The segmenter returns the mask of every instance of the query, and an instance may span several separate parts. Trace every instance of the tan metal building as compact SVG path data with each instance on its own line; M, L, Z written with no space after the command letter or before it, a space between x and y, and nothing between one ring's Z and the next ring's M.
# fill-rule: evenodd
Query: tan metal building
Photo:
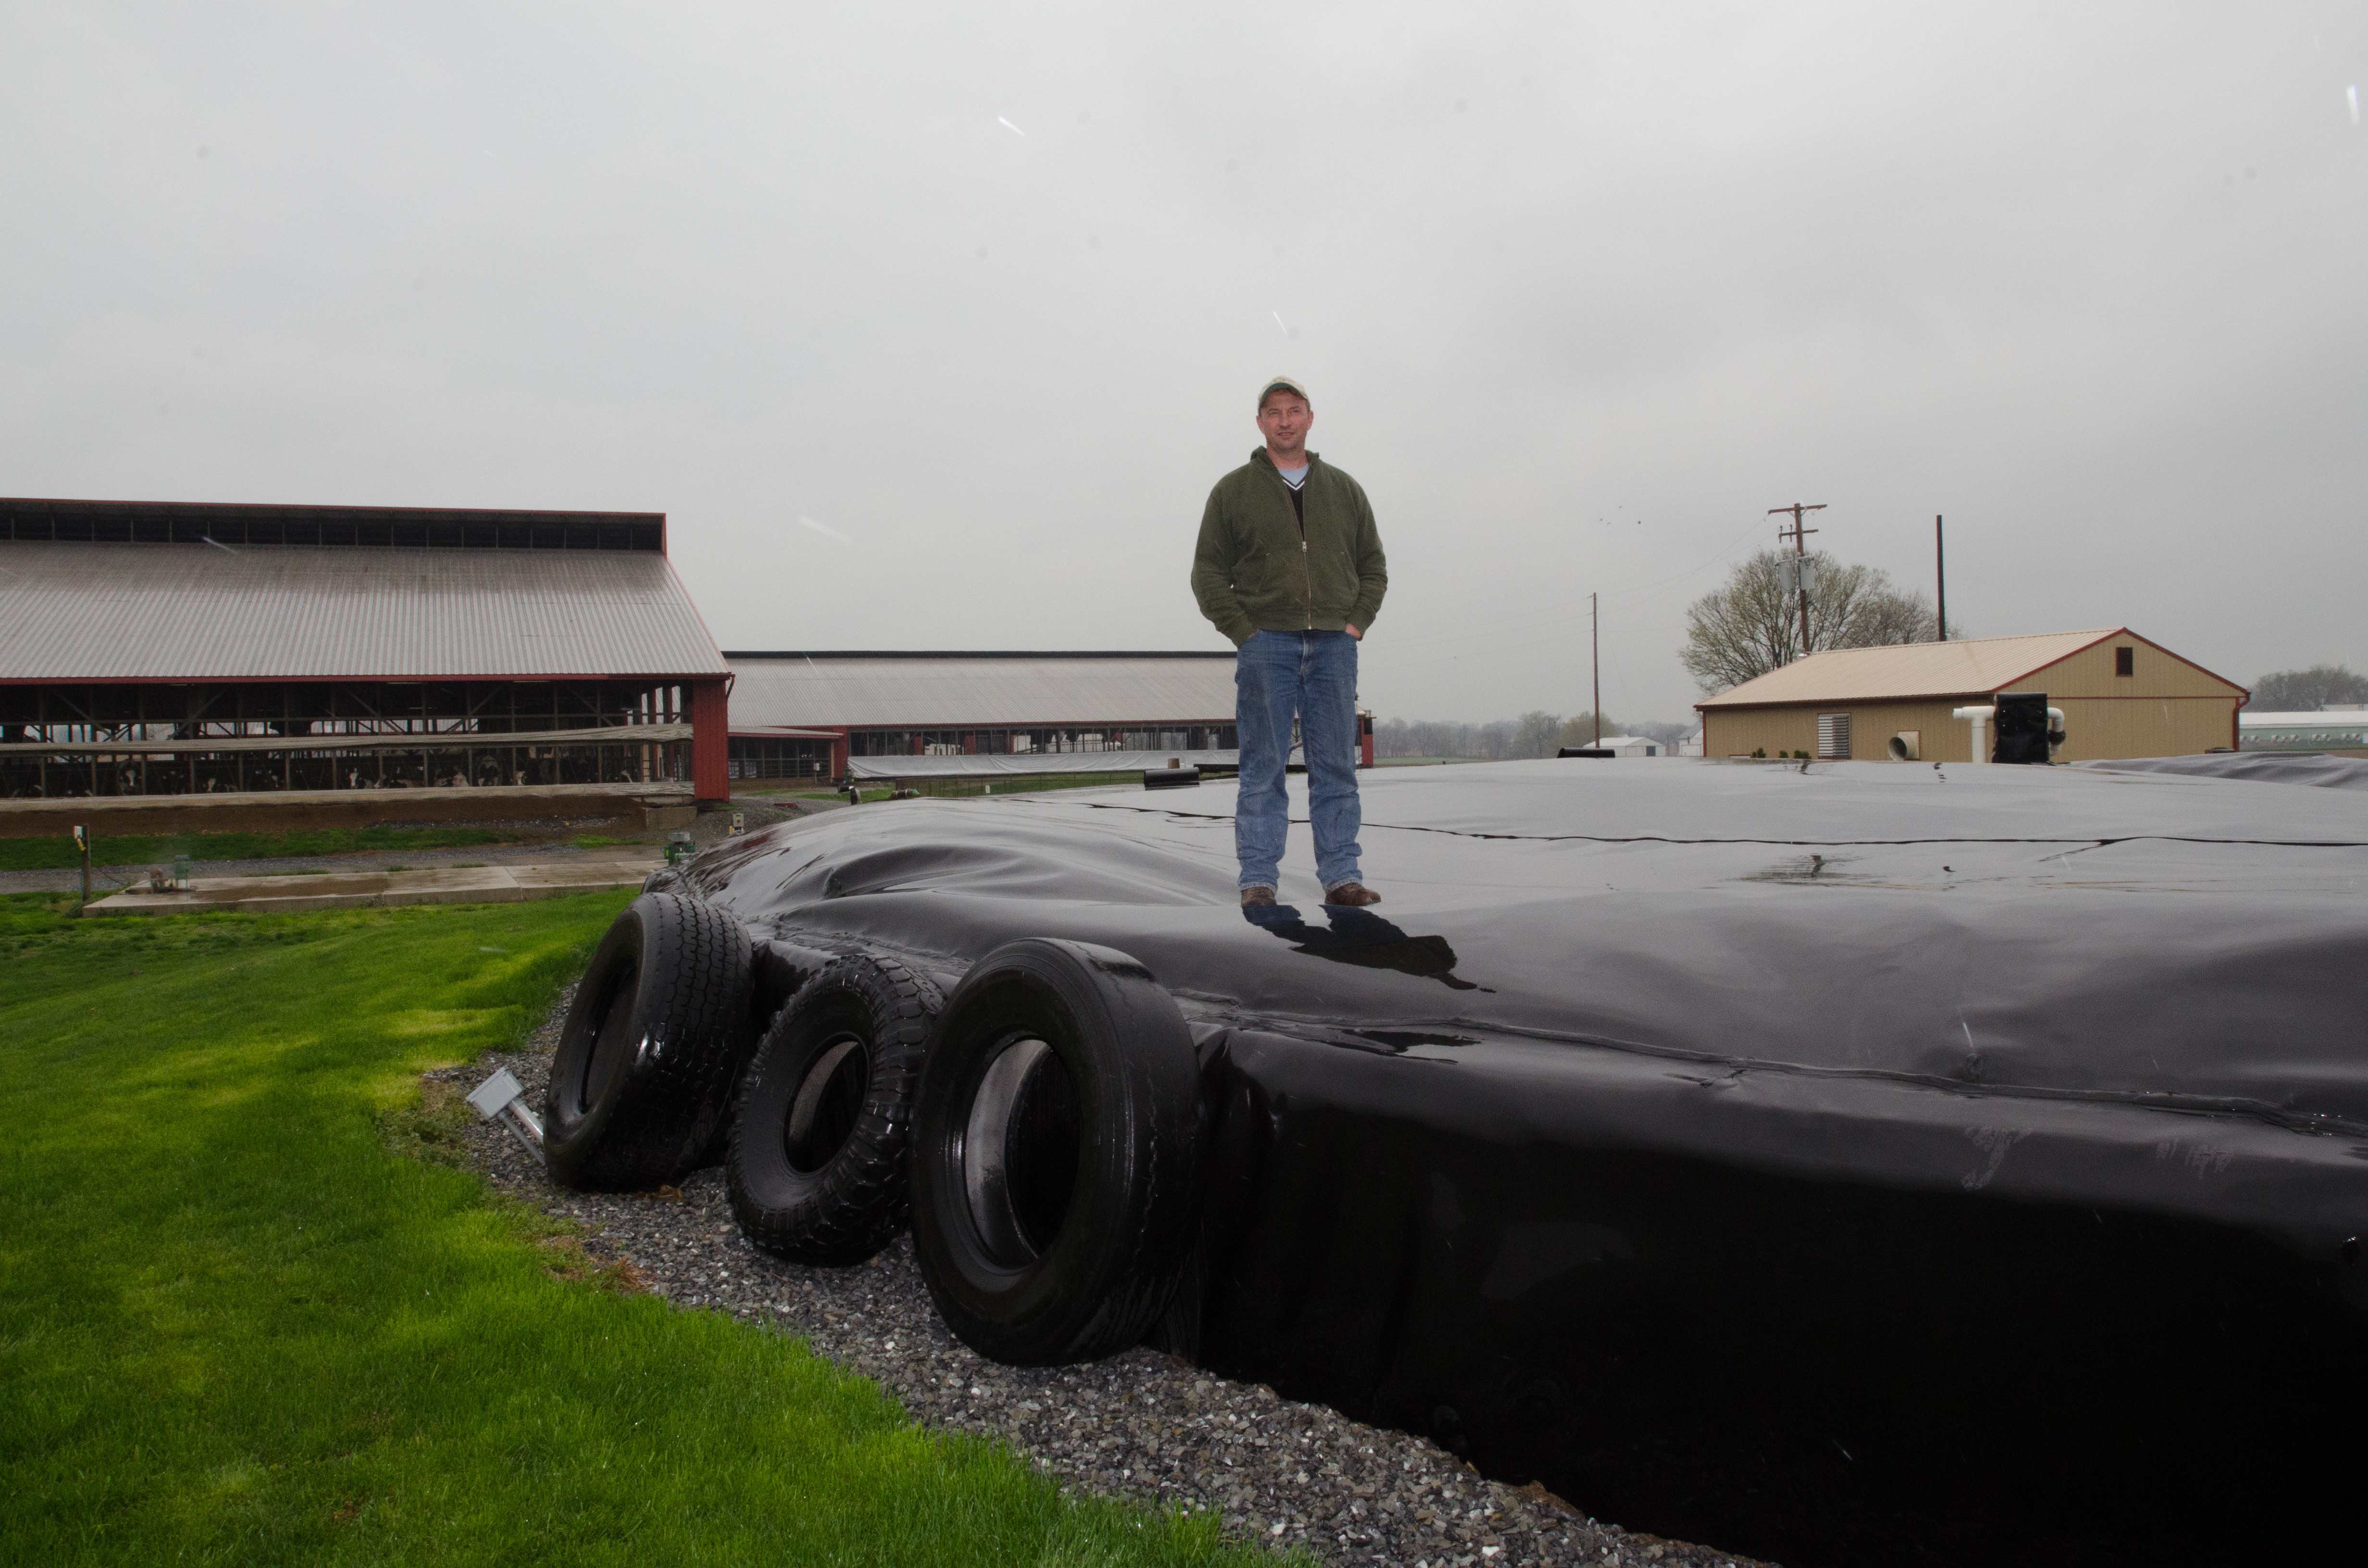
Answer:
M2237 712L2248 690L2123 628L1817 653L1698 703L1708 757L1801 753L1839 759L1888 760L1896 735L1909 754L1925 762L1971 761L1971 725L1951 715L1955 707L1988 704L2001 692L2040 692L2065 713L2066 739L2058 761L2194 754L2237 745Z

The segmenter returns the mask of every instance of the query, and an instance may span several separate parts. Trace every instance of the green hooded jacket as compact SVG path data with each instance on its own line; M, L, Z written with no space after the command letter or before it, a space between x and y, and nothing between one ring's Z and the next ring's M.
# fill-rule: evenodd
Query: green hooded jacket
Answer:
M1238 647L1256 631L1369 630L1387 588L1385 560L1369 501L1357 482L1311 451L1302 491L1305 529L1295 514L1288 486L1261 446L1247 463L1223 477L1210 494L1199 534L1190 582L1201 611Z

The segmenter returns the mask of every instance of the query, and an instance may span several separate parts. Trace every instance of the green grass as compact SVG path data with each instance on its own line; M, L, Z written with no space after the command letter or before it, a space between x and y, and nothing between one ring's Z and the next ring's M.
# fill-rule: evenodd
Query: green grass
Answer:
M372 828L266 833L231 833L112 836L98 832L92 842L95 865L167 864L179 854L203 860L252 859L328 855L381 850L413 851L526 841L544 836L534 833L495 828ZM72 869L81 864L70 833L52 836L0 838L0 870Z
M551 1221L492 1199L476 1177L434 1160L461 1109L420 1100L418 1072L519 1040L581 962L625 895L272 916L207 915L117 922L73 919L71 897L36 893L0 901L0 1556L26 1563L1158 1563L1256 1560L1219 1545L1212 1525L1098 1501L1072 1504L1006 1449L909 1426L873 1385L834 1369L783 1336L617 1289Z

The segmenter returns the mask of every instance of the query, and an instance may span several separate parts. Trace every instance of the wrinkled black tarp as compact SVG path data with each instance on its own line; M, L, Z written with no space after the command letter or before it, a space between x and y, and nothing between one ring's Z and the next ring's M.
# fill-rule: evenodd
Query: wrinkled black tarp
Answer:
M1305 873L1287 873L1278 910L1237 908L1228 784L1153 798L1115 792L864 807L709 852L684 880L767 937L901 951L950 978L1002 939L1034 934L1101 942L1144 960L1196 1022L1219 1108L1197 1351L1209 1363L1438 1437L1510 1475L1536 1474L1606 1515L1813 1560L1852 1560L1816 1531L1769 1534L1735 1482L1700 1480L1748 1450L1821 1517L1891 1456L1903 1478L2011 1472L2046 1490L2015 1466L2044 1450L2111 1457L2123 1489L2170 1486L2203 1462L2292 1489L2350 1445L2282 1445L2260 1430L2263 1397L2305 1369L2326 1398L2362 1393L2368 1217L2368 806L2350 792L2169 773L1907 764L1740 764L1666 759L1377 770L1365 783L1365 873L1388 901L1372 910L1325 909ZM2016 1510L1992 1500L1983 1528L2008 1530ZM1960 1523L1968 1549L2007 1549Z
M2144 772L2368 790L2368 759L2308 753L2260 752L2087 762L2070 765L2078 768L2123 772Z

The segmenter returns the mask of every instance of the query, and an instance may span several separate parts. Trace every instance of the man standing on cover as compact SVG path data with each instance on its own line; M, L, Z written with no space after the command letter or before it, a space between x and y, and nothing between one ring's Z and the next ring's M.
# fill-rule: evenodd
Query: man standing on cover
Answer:
M1263 384L1256 418L1265 444L1212 489L1200 529L1191 581L1201 612L1236 644L1237 731L1241 759L1235 830L1243 906L1274 905L1288 822L1286 771L1294 715L1300 722L1319 881L1326 904L1366 905L1381 898L1360 882L1356 697L1359 642L1377 613L1386 587L1386 566L1370 504L1357 482L1304 448L1313 415L1305 388L1292 377L1275 376Z

